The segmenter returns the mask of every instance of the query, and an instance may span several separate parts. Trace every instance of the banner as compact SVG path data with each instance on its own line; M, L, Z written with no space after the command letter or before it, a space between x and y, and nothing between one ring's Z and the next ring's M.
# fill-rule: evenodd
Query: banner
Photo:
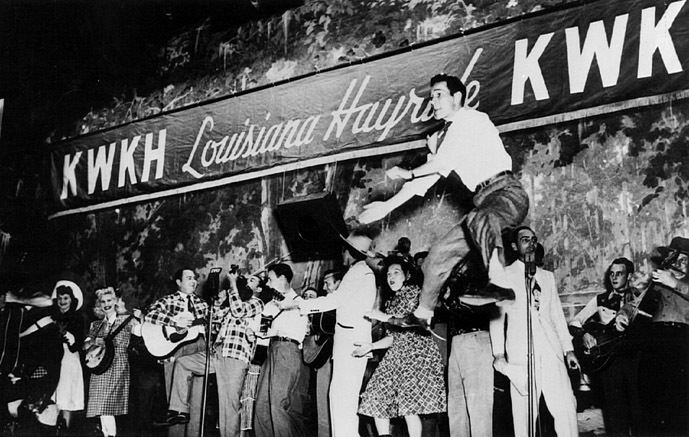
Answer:
M335 68L241 94L83 136L56 145L49 153L52 191L57 216L211 187L308 165L394 151L393 145L421 139L436 126L427 98L430 78L439 71L459 76L467 86L466 105L488 113L494 122L506 129L524 128L572 113L584 116L594 107L604 112L619 109L620 101L635 105L654 103L653 96L670 99L687 96L689 58L689 8L685 0L671 1L632 0L628 1L600 1L529 16L430 44L408 48L404 52L377 57L360 64Z

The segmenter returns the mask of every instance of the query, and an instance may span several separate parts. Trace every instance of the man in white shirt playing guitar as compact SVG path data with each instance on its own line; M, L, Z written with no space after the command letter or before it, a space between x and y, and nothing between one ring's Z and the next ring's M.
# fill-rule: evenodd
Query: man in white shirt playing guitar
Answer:
M172 354L164 363L165 381L168 400L170 396L174 363L176 358L205 350L205 340L203 336L203 322L208 316L209 311L208 304L194 293L198 285L195 272L189 268L183 268L175 272L174 279L177 286L176 291L161 298L152 304L144 319L142 334L147 347L152 354L158 356L164 356ZM167 420L169 424L188 423L189 415L174 411L169 411Z

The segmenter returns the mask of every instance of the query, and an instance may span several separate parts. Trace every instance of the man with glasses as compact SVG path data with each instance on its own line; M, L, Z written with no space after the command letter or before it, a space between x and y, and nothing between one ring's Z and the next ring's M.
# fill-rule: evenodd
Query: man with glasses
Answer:
M468 304L480 305L513 298L514 294L504 272L505 261L501 233L504 228L519 226L527 215L529 199L520 182L512 172L512 159L505 149L496 127L486 114L465 106L466 88L459 78L445 74L439 74L430 79L430 101L435 119L445 121L444 126L428 138L427 144L430 152L425 163L411 170L394 167L385 172L388 178L407 180L401 190L394 197L382 202L373 202L367 205L359 218L360 223L370 223L380 219L416 195L423 196L440 178L455 173L466 187L474 193L473 202L475 207L433 243L422 267L424 279L419 306L414 314L419 320L409 320L409 323L427 323L432 317L440 292L456 265L462 261L474 245L478 248L489 279L488 285L480 289L478 296L461 295L459 299Z
M573 394L567 368L576 369L580 366L575 355L559 297L553 273L535 266L537 239L533 230L523 225L513 231L511 247L518 253L518 259L505 269L516 296L513 305L498 306L500 315L490 321L490 335L493 352L495 369L504 374L510 379L511 397L515 437L529 435L529 391L532 395L533 407L532 425L536 423L541 394L553 418L556 434L560 437L578 437L578 428L576 412L576 401ZM528 382L528 360L529 341L533 346L533 382L530 389ZM531 339L527 335L529 318L531 322Z
M596 386L602 390L603 403L602 407L605 421L606 433L612 436L623 436L636 435L638 431L638 420L641 415L638 388L638 372L639 356L638 349L618 341L627 327L626 309L639 297L640 292L629 284L634 271L634 264L629 259L622 257L614 259L606 271L604 279L605 290L589 301L586 305L569 323L575 338L579 339L583 347L583 353L592 358L598 358L598 363L591 361L602 368L594 369Z

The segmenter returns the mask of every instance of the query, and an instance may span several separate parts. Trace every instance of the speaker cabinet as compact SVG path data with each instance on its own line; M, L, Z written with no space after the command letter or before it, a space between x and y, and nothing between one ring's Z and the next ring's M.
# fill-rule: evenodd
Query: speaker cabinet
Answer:
M340 257L342 245L341 236L347 237L347 231L337 199L331 193L318 193L312 195L291 199L277 205L275 212L279 227L287 243L292 259L297 260L322 259L330 259Z

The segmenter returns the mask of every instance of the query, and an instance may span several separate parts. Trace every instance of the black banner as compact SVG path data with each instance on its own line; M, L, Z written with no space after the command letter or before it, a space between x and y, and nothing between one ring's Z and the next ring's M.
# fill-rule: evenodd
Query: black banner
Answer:
M651 96L678 95L687 88L689 57L689 7L684 0L671 2L636 0L628 1L600 1L543 13L375 59L361 64L336 68L251 92L77 138L55 146L49 156L56 215L84 211L199 189L247 178L264 176L268 169L294 167L308 160L342 160L343 153L354 156L423 137L434 124L427 100L429 78L440 71L459 76L467 86L467 105L488 113L496 124L528 128L530 120L628 101L641 105Z

